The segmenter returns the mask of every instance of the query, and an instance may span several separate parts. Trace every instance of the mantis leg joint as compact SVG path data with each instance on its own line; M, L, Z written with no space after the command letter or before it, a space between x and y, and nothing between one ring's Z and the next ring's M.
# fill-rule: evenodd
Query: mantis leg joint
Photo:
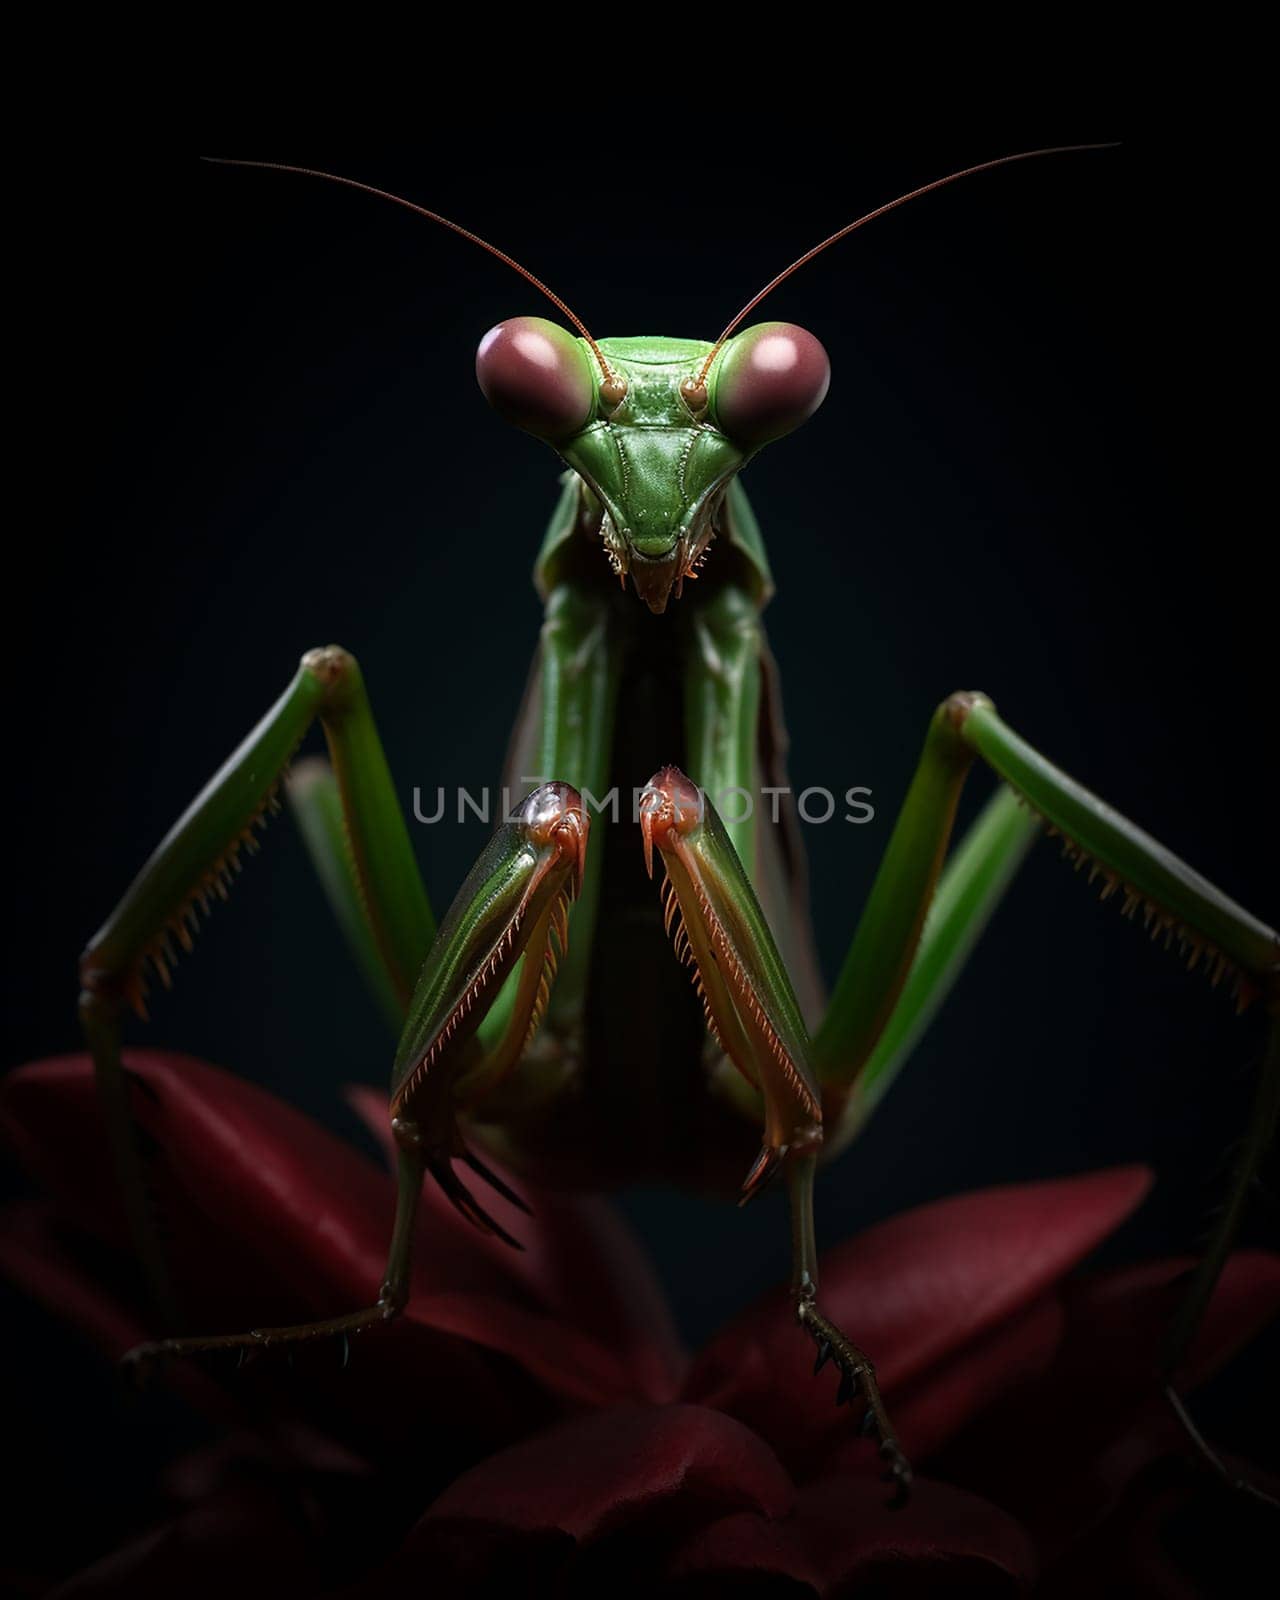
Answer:
M357 659L342 646L331 644L309 650L301 657L300 668L312 677L321 688L326 708L330 710L341 710L360 690L363 683Z
M939 718L944 719L954 732L959 732L973 710L979 706L984 706L994 710L993 702L982 691L957 691L948 696L938 709Z

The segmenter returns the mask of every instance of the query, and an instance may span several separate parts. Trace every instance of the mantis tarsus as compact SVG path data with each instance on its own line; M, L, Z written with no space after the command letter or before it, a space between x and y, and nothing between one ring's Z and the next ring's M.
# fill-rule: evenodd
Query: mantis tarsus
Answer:
M736 472L756 451L803 421L826 392L826 356L814 337L783 323L737 331L757 295L718 341L593 339L558 300L580 337L534 317L501 324L480 346L480 383L500 413L551 443L571 469L537 567L546 613L538 672L513 744L508 772L552 778L480 859L437 936L355 663L343 650L311 651L286 695L173 830L85 954L83 1007L138 1238L162 1304L165 1275L140 1195L118 1067L119 1016L126 1001L141 1004L145 963L166 970L165 936L185 942L190 895L215 886L225 855L254 823L313 717L324 722L338 779L312 765L294 775L288 793L363 961L407 1021L395 1069L401 1205L385 1286L376 1305L335 1321L229 1337L164 1339L147 1354L280 1341L370 1326L398 1310L419 1184L427 1167L481 1227L487 1218L454 1168L481 1144L513 1165L587 1182L638 1170L700 1179L737 1153L748 1118L765 1121L765 1142L747 1192L785 1166L794 1215L796 1313L819 1348L843 1367L842 1395L861 1383L889 1470L903 1486L909 1477L867 1360L818 1310L811 1202L816 1151L841 1148L863 1122L951 981L1043 818L1093 859L1105 887L1238 980L1275 1015L1280 940L1041 759L975 694L950 695L931 722L920 766L826 1013L803 922L791 898L797 863L791 836L756 817L722 827L705 795L766 784L777 741L774 674L758 619L770 588L763 546ZM975 755L1016 786L1027 808L1003 787L942 871L958 789ZM589 851L586 795L649 780L639 830L597 825ZM1170 1345L1171 1371L1208 1293L1231 1231L1223 1222ZM580 886L571 950L548 997L539 987L543 958L562 949L564 895ZM1274 1027L1255 1120L1255 1147L1265 1139L1280 1071ZM664 919L701 985L712 1025L664 939ZM643 876L642 851L664 864L671 887L663 903ZM622 970L647 1003L629 1011L613 977ZM545 999L546 1021L524 1048Z

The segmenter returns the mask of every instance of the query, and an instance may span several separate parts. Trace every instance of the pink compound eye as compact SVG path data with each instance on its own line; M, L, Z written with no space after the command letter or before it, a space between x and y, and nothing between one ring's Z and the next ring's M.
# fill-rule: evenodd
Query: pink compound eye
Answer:
M730 438L750 447L765 444L795 429L816 411L826 394L830 377L829 359L821 343L803 328L784 322L768 322L751 327L729 340L713 369L712 404L717 424Z
M512 424L547 440L563 439L577 431L590 417L595 399L595 383L589 357L576 339L557 325L543 318L519 317L499 323L484 336L477 351L476 370L479 386L494 409Z

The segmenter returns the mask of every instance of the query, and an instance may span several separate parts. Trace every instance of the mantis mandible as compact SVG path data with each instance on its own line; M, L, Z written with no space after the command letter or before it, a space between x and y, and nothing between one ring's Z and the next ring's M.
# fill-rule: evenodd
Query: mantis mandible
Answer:
M196 914L225 892L230 865L283 788L358 958L401 1030L389 1104L398 1153L398 1208L384 1281L373 1305L322 1322L229 1335L165 1338L134 1353L136 1360L355 1333L402 1310L420 1185L428 1173L477 1227L502 1232L475 1196L477 1180L514 1198L478 1150L529 1174L604 1184L641 1171L678 1181L720 1181L752 1124L764 1135L740 1195L749 1200L778 1172L786 1178L793 1223L793 1311L822 1364L840 1368L839 1398L858 1396L899 1492L911 1478L867 1355L821 1311L813 1214L815 1169L860 1131L950 986L1036 834L1046 824L1118 904L1267 1010L1272 1024L1250 1137L1229 1204L1171 1335L1164 1368L1173 1371L1214 1285L1248 1179L1273 1126L1280 1061L1280 937L1051 764L1003 722L985 695L961 691L941 703L833 993L824 1000L801 899L802 864L792 816L759 806L743 821L718 814L716 796L782 785L779 688L760 618L772 590L764 543L738 475L757 452L799 426L824 400L828 359L815 336L784 322L744 323L768 293L819 252L895 206L1018 156L981 164L906 194L832 234L765 286L712 342L667 338L595 339L562 301L514 260L443 217L349 179L313 174L405 205L490 251L545 294L576 333L537 317L515 317L484 336L476 362L481 387L500 416L551 445L568 471L535 568L545 619L537 658L508 759L508 786L535 772L547 778L503 822L436 928L356 661L338 646L308 651L292 684L174 826L84 954L81 1007L133 1230L161 1315L176 1326L133 1144L119 1049L125 1009L144 1013L148 974L168 983L174 943L189 947ZM1002 781L992 801L948 858L958 795L976 756ZM640 792L635 828L591 822L602 796ZM299 741L318 718L332 764L288 767Z

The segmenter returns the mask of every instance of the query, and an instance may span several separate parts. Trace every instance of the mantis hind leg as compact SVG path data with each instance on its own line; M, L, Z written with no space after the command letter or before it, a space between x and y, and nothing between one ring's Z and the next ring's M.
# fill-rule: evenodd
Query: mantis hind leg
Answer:
M1101 881L1104 899L1121 892L1126 916L1140 912L1151 932L1190 951L1190 966L1202 961L1215 981L1230 975L1242 1007L1259 997L1270 1012L1280 1007L1280 935L1051 763L1004 724L985 695L953 693L934 713L922 753L813 1047L814 1071L829 1090L849 1092L853 1116L863 1120L957 974L977 934L1041 826L1064 838L1067 857ZM981 755L1005 783L944 870L958 799L975 754Z
M120 1055L121 1022L127 1007L145 1019L148 977L169 985L176 946L189 951L200 914L226 895L243 851L256 849L256 831L277 805L278 789L294 751L316 717L325 728L334 770L344 843L341 869L360 912L352 927L366 953L366 964L403 1012L433 931L432 917L358 666L349 653L332 646L307 652L287 690L185 811L151 857L80 959L80 1016L96 1073L115 1165L134 1243L161 1320L171 1328L178 1319L146 1191Z
M1042 825L1062 836L1067 856L1103 883L1103 897L1119 896L1126 915L1141 914L1152 934L1189 952L1191 965L1203 963L1215 983L1229 976L1242 1008L1258 999L1270 1015L1270 1034L1246 1136L1225 1204L1166 1339L1159 1363L1166 1394L1194 1442L1219 1475L1230 1476L1194 1428L1173 1386L1237 1232L1252 1182L1275 1132L1280 1101L1280 935L1230 899L1153 839L1049 762L1003 723L985 695L951 695L935 712L918 766L813 1048L814 1069L837 1110L833 1143L837 1149L859 1132L941 1002L1034 835ZM981 756L1005 783L944 870L943 866L959 793L975 754Z

